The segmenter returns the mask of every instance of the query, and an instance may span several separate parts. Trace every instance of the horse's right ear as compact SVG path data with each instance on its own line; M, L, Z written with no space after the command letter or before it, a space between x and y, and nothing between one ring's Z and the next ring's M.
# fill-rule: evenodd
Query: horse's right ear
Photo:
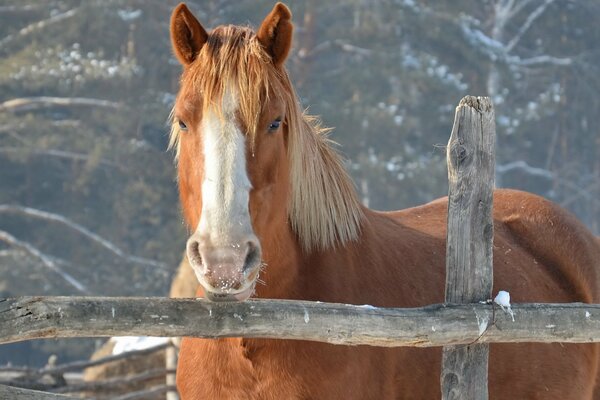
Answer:
M182 65L186 66L193 62L197 56L199 51L208 39L208 35L203 27L190 11L184 3L180 3L173 11L170 22L170 35L173 48L175 55Z
M292 15L288 7L282 3L278 2L267 17L265 18L257 32L257 37L259 41L265 48L272 58L273 62L276 66L283 64L288 54L291 47L293 27L291 21Z

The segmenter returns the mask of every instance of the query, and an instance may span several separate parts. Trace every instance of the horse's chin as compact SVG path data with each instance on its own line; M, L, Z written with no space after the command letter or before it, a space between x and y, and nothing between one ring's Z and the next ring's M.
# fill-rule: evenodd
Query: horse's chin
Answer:
M214 302L241 302L246 300L252 296L254 292L254 284L248 288L242 291L234 293L221 293L213 292L205 288L204 289L204 294L207 299Z

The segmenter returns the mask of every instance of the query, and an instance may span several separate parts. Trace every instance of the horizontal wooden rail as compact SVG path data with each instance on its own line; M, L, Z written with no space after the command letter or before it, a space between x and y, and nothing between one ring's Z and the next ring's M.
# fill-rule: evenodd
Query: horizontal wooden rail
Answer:
M202 299L75 297L23 297L0 299L0 344L40 338L73 337L97 337L135 335L152 336L192 336L210 338L242 336L246 337L306 340L348 345L399 346L425 347L464 344L476 342L569 342L573 343L600 342L600 304L513 304L514 320L493 304L435 305L418 308L405 309L300 301L272 300L251 300L241 303L215 303Z

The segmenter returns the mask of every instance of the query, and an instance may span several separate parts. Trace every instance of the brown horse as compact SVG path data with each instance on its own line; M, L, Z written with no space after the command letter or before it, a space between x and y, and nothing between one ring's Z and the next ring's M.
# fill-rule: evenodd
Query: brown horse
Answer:
M427 205L390 213L373 211L360 204L351 181L318 120L303 113L284 66L292 41L291 13L285 5L277 4L255 33L247 27L220 26L208 33L182 3L172 12L171 37L175 55L183 66L180 89L173 112L172 146L177 150L180 195L185 218L192 232L186 251L202 289L197 294L213 300L244 300L248 297L302 299L393 307L414 307L443 302L445 274L446 199L438 200ZM188 338L182 342L177 385L184 399L439 399L441 349L349 347L303 341L235 339L211 340ZM598 302L599 296L600 243L573 216L544 199L521 192L504 190L495 192L494 290L509 290L515 302ZM600 355L598 345L498 344L491 346L489 384L492 399L600 399L594 391Z

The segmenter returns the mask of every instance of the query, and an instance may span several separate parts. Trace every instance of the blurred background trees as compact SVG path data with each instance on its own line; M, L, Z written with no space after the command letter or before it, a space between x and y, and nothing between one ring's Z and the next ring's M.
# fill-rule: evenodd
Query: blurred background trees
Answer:
M429 201L446 193L445 150L456 104L465 94L490 95L495 103L497 119L497 186L524 189L546 196L577 214L596 234L600 234L600 99L599 2L592 0L498 0L478 1L356 0L338 1L295 0L287 2L295 15L295 46L287 64L304 105L335 129L331 136L340 143L363 201L375 209L399 209ZM185 244L186 232L179 209L172 155L166 152L168 115L173 102L180 68L171 54L168 32L169 14L178 1L143 0L4 0L0 2L0 296L56 294L135 295L165 295ZM210 0L187 2L206 28L226 23L258 25L274 3L266 0ZM56 349L57 342L24 345ZM70 340L71 353L83 351ZM0 363L5 362L7 352L0 350Z

